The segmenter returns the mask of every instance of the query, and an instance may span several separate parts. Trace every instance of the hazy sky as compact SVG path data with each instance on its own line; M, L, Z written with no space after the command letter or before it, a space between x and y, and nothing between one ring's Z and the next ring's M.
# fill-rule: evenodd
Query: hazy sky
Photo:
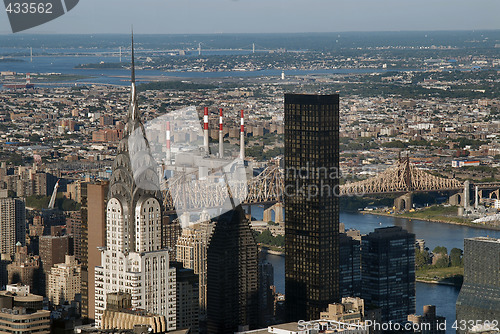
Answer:
M127 33L133 23L136 33L240 33L307 32L368 31L405 30L459 30L500 29L500 1L496 0L80 0L78 6L65 15L51 22L27 31L29 33ZM2 10L0 14L0 33L11 33L6 13Z

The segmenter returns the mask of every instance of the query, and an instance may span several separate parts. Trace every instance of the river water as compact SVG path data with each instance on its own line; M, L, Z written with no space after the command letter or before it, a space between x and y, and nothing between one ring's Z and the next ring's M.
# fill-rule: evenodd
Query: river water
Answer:
M0 71L12 71L20 73L56 73L89 76L91 77L75 81L78 83L95 83L121 85L130 85L130 71L126 69L75 69L74 67L81 64L93 64L102 62L109 63L114 63L119 62L119 57L106 55L61 55L34 57L32 63L28 56L16 58L25 61L19 62L0 62ZM248 71L195 72L173 71L147 70L137 70L138 81L144 80L151 81L140 76L170 77L185 78L211 78L236 77L247 77L280 76L282 71L278 69L265 69L267 70ZM289 70L285 71L286 75L329 74L368 73L375 73L387 71L382 69L318 69L316 70ZM121 61L125 62L131 61L125 55ZM0 57L2 52L0 47ZM67 83L76 83L73 81Z
M417 235L416 238L426 240L426 246L432 249L437 246L445 246L449 251L453 248L458 248L463 249L463 239L468 238L482 236L487 236L500 238L500 231L496 231L473 228L464 226L391 217L370 215L371 214L360 214L342 213L340 216L340 221L345 224L346 229L355 229L360 230L362 234L367 234L377 228L397 225ZM460 290L452 286L423 283L417 282L416 287L416 310L417 314L422 314L424 305L436 305L438 315L446 316L447 322L447 333L456 333L451 327L455 319L455 304ZM275 255L267 254L267 260L274 266L274 274L276 290L281 293L285 292L284 276L285 270L284 257ZM258 220L262 219L262 208L253 206L252 209L252 215Z

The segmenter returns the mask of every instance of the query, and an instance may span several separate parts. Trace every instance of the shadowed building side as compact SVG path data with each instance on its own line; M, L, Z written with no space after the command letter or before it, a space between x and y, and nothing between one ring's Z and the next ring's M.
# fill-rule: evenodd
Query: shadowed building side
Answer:
M255 328L258 320L258 251L256 242L241 205L216 218L214 231L210 238L207 253L207 327L208 333L233 333L241 329Z

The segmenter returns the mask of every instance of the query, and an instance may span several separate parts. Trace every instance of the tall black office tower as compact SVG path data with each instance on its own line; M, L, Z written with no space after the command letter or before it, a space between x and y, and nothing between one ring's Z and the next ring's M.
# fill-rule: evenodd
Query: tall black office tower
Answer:
M215 226L208 243L207 256L207 330L208 334L217 333L229 333L256 328L258 317L258 251L256 242L249 224L241 205L223 214L214 220Z
M402 322L407 320L407 315L415 313L415 293L416 289L415 276L415 235L397 226L380 228L362 237L361 251L362 283L362 297L365 301L365 305L372 305L381 308L382 322Z
M476 325L476 329L482 325L485 330L490 324L490 328L494 327L498 328L498 322L500 319L500 239L484 237L478 237L474 238L464 239L464 281L456 303L456 318L458 322L457 333L461 334L466 332Z
M320 319L320 312L327 308L329 303L340 302L339 273L339 200L338 196L339 146L339 95L313 95L285 94L285 269L286 312L289 321Z

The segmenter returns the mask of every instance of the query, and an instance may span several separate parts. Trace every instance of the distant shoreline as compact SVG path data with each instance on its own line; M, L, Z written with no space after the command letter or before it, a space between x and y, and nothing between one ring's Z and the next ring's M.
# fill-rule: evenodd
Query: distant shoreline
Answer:
M364 214L369 214L381 216L391 217L398 218L402 218L410 220L419 220L423 221L440 223L456 225L464 226L468 227L481 229L490 230L500 231L500 227L498 226L481 224L473 223L464 223L449 221L441 219L420 218L410 217L403 214L397 214L397 215L374 211L360 211Z
M285 254L284 251L278 251L272 250L264 246L259 249L264 253L279 256L283 256L284 258Z
M444 282L433 280L427 280L416 278L416 282L424 283L429 284L433 284L442 285L451 286L456 288L460 288L461 287L456 284L448 282Z

